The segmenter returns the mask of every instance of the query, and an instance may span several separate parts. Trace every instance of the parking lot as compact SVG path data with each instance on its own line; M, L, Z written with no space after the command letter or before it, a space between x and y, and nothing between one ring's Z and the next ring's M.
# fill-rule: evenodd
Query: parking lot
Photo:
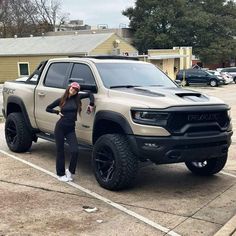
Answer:
M4 140L4 121L0 125L1 136L0 141L0 189L1 193L0 198L1 217L0 224L0 235L114 235L205 235L214 235L230 218L236 214L236 134L234 134L229 152L229 159L223 171L213 177L198 177L191 174L183 164L167 165L156 165L148 163L141 165L135 185L132 189L116 192L107 191L98 185L91 169L90 160L91 153L83 151L80 152L78 168L74 183L60 183L55 177L55 144L41 140L31 148L30 152L19 154L10 152ZM236 84L232 84L216 88L206 87L189 87L207 94L216 96L222 99L231 106L232 125L236 128ZM84 211L85 206L98 209L91 213ZM0 109L2 104L0 99Z

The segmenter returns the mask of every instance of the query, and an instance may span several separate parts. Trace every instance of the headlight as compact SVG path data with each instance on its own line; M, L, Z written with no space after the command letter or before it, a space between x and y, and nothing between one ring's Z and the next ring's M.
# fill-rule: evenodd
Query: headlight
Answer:
M136 123L149 125L162 126L166 126L167 124L168 119L169 115L168 113L161 112L157 111L143 110L131 110L131 115L134 122Z

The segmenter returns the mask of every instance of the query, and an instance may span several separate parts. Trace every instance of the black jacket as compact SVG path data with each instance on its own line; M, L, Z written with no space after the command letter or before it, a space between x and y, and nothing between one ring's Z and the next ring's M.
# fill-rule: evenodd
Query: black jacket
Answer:
M59 106L61 99L61 98L56 99L56 100L47 106L46 110L47 112L59 114L60 111L63 115L62 118L67 124L70 123L74 123L77 119L77 113L79 108L80 110L80 100L84 99L85 98L90 98L90 105L93 106L94 106L94 97L92 93L88 92L82 92L84 93L79 93L67 99L64 105L61 110L57 110L53 108L58 107L60 107Z

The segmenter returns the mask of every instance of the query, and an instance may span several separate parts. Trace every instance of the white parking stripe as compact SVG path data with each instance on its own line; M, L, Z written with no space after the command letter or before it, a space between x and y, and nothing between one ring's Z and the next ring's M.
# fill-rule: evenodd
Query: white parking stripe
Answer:
M235 178L236 178L236 175L232 174L222 171L219 173L222 174Z
M174 236L180 236L180 235L171 230L156 223L143 216L136 213L126 208L121 205L114 202L96 193L77 184L72 182L66 182L66 184L67 184L74 187L75 188L90 195L91 196L100 200L129 215L134 217L143 222L161 231L166 233L167 235ZM0 150L1 153L10 157L14 159L32 167L55 178L57 178L57 175L51 172L36 165L22 159L18 157L8 153L2 150Z

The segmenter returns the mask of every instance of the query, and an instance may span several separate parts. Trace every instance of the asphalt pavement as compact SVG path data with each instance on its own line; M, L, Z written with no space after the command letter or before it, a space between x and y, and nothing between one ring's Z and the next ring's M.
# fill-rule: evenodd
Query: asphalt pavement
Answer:
M56 151L54 143L41 140L34 144L28 153L17 153L9 152L3 134L0 138L0 206L1 210L0 235L114 235L161 235L211 236L217 233L219 236L235 235L236 193L236 142L234 134L232 145L229 150L229 158L223 171L213 177L198 177L191 174L183 163L172 165L160 165L148 164L140 168L134 188L118 192L107 191L99 186L95 179L91 166L91 153L81 151L76 175L73 183L69 184L59 182L55 177L55 157ZM230 105L232 109L231 114L234 127L236 127L236 99L235 95L236 84L214 88L190 88L221 98ZM83 210L87 206L98 209L94 212L89 214ZM0 133L4 133L4 123L0 123ZM68 150L66 150L66 164L68 164Z

